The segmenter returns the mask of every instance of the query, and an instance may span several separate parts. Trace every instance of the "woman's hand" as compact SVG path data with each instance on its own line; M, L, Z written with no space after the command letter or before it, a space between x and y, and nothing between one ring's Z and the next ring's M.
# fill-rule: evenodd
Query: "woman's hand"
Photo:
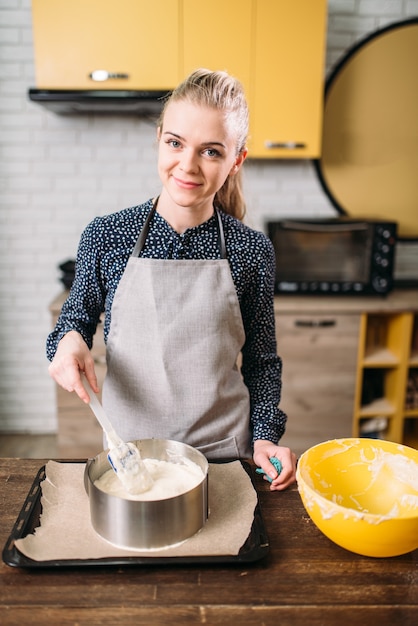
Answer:
M285 489L295 482L296 478L296 456L289 448L277 445L267 440L258 440L254 442L254 448L253 459L256 464L261 467L264 471L272 480L270 487L271 490L278 490L280 491ZM270 461L270 457L275 457L280 460L282 467L280 475Z
M88 403L90 398L82 383L80 372L84 372L86 377L92 388L97 394L99 392L93 359L86 343L81 335L75 331L70 331L60 340L54 357L48 369L50 376L64 389L70 392L75 391L82 401Z

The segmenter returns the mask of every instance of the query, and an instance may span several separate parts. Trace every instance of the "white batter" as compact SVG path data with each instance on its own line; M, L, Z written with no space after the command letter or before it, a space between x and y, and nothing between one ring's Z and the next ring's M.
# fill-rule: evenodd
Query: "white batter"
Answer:
M146 458L143 461L154 482L150 489L137 495L133 495L126 490L114 471L111 469L107 470L100 478L95 481L95 486L106 493L126 499L147 501L168 499L182 494L189 491L202 482L204 474L201 468L196 464L188 459L184 459L184 463L178 463Z

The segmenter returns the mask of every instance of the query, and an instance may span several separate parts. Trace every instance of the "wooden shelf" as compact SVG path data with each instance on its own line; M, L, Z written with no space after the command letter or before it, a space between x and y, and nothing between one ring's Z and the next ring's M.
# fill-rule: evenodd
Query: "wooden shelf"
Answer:
M411 368L418 367L418 354L416 350L418 319L418 311L390 311L363 313L361 323L358 358L356 392L353 422L353 435L359 437L361 422L364 418L383 417L388 418L388 427L382 435L387 439L414 447L418 447L418 409L405 409L408 380ZM362 396L372 401L367 404L362 404Z
M376 348L370 349L366 352L363 362L363 367L393 367L399 365L399 358L388 349L378 347L380 348Z
M395 408L393 404L385 398L381 398L374 401L366 405L360 407L358 414L359 418L379 416L383 416L387 417L393 415L395 411Z

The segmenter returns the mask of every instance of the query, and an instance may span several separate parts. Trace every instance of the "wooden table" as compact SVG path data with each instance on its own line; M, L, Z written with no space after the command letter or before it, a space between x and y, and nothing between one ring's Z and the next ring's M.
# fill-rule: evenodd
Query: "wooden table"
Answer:
M404 556L386 559L376 559L359 556L336 546L318 531L304 511L296 486L283 493L270 493L266 484L257 474L255 479L270 544L270 553L260 561L251 564L131 567L58 568L46 570L13 568L2 562L0 568L0 623L4 626L51 625L55 626L135 624L185 626L189 624L247 625L286 626L291 625L320 626L353 624L387 626L415 626L418 622L418 550ZM0 541L3 548L38 470L45 462L40 460L0 459Z

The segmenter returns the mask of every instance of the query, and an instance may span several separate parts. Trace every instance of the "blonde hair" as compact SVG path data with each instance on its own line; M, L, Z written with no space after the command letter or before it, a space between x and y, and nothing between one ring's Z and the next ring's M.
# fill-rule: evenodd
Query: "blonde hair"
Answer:
M169 103L183 100L187 100L192 103L217 109L224 112L229 125L236 137L236 152L237 156L245 149L248 135L249 117L248 108L243 88L239 81L224 71L212 71L201 68L191 73L169 96L166 101L158 123L161 129L165 112ZM228 176L222 187L218 191L215 196L215 202L224 212L243 220L246 209L242 188L242 180L240 169L236 174Z

